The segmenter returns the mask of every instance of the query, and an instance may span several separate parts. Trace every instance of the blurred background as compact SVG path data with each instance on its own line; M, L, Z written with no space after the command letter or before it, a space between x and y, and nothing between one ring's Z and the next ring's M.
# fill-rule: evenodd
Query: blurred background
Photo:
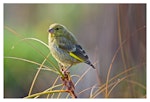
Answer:
M146 97L146 4L9 4L5 3L4 6L4 98L21 98L27 96L31 86L31 84L39 66L32 63L30 63L20 60L8 58L6 57L14 57L21 58L40 63L41 64L45 58L38 52L40 51L46 56L48 55L49 49L40 43L29 39L30 44L21 39L26 38L35 38L40 40L47 44L48 40L48 29L50 24L54 23L58 23L62 24L68 28L71 32L75 34L79 42L87 52L91 60L94 64L97 69L95 70L91 68L89 72L83 77L82 81L80 81L76 87L76 93L78 93L85 89L94 85L102 86L106 81L107 76L113 57L117 51L117 54L115 59L112 64L112 68L110 74L110 78L130 68L136 68L131 72L133 75L129 77L116 86L108 97L117 98L137 98ZM57 76L55 73L46 70L42 70L39 75L34 86L32 93L35 93L43 91L52 86ZM73 66L70 70L71 74L81 75L90 67L83 63ZM89 97L90 90L78 95L79 98L85 98ZM105 98L104 93L97 95L96 99L97 98ZM51 55L49 58L50 59L57 64ZM48 63L43 64L51 67L51 64L47 62ZM73 81L76 82L78 78L73 78Z

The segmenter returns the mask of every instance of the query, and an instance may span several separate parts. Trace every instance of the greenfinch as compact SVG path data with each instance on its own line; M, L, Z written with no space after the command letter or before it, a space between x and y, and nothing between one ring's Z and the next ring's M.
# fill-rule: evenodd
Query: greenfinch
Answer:
M56 60L59 64L61 66L66 68L70 68L73 65L84 62L85 63L89 65L93 68L95 69L94 65L90 62L89 58L85 51L78 42L74 35L64 26L60 24L56 23L55 23L51 25L50 26L48 31L49 33L48 38L48 42L50 50L52 55Z

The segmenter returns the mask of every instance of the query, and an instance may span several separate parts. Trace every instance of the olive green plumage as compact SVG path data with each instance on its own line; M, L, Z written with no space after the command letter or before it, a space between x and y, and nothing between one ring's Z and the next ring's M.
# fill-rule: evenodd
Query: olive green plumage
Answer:
M78 43L78 42L74 35L68 30L67 29L66 27L60 24L56 23L55 23L51 25L50 24L49 30L48 41L50 50L52 55L60 65L67 68L70 67L75 64L79 63L84 62L91 66L95 69L95 68L91 63L89 60L88 55L87 57L86 53Z

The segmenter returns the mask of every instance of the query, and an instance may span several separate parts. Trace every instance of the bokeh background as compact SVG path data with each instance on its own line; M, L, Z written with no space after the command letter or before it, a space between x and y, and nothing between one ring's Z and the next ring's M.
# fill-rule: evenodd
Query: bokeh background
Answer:
M116 86L113 90L109 97L116 98L141 98L146 97L146 4L9 4L5 3L4 6L4 98L21 98L27 96L32 82L35 75L39 66L34 64L25 62L20 60L8 58L6 57L14 57L27 59L34 62L43 63L44 57L39 54L40 50L46 57L49 52L47 48L41 44L35 41L29 41L29 43L21 39L26 38L35 38L40 40L47 44L48 40L48 31L49 25L56 22L65 25L70 31L74 33L77 38L79 42L86 50L92 62L93 62L97 69L95 70L91 68L90 70L76 87L76 93L77 93L84 89L94 85L101 85L106 82L107 73L114 55L119 47L121 46L114 61L113 62L111 71L110 78L125 70L129 68L136 67L132 72L133 76L128 78L128 81L124 81ZM55 73L48 71L42 70L39 75L37 79L32 93L40 92L50 87L53 83L57 76ZM85 64L79 64L74 66L70 70L71 74L76 74L81 75L90 67ZM85 98L89 97L90 91L86 91L86 92L77 96L81 98ZM103 93L96 97L99 98L105 98ZM56 63L56 61L50 56L51 60ZM129 80L131 80L136 83L129 83ZM51 66L48 62L44 65ZM78 79L73 78L74 83ZM34 47L30 46L33 45Z

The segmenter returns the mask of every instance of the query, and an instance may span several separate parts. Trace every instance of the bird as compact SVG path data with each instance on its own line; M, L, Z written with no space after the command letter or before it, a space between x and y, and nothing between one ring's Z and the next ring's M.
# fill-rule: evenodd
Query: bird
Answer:
M58 23L54 23L49 26L48 33L49 31L48 38L48 45L52 55L56 60L57 61L59 66L69 69L72 66L76 64L83 63L85 63L89 65L94 69L95 69L95 67L91 62L89 59L89 58L85 51L79 43L73 33L72 33L63 25Z

